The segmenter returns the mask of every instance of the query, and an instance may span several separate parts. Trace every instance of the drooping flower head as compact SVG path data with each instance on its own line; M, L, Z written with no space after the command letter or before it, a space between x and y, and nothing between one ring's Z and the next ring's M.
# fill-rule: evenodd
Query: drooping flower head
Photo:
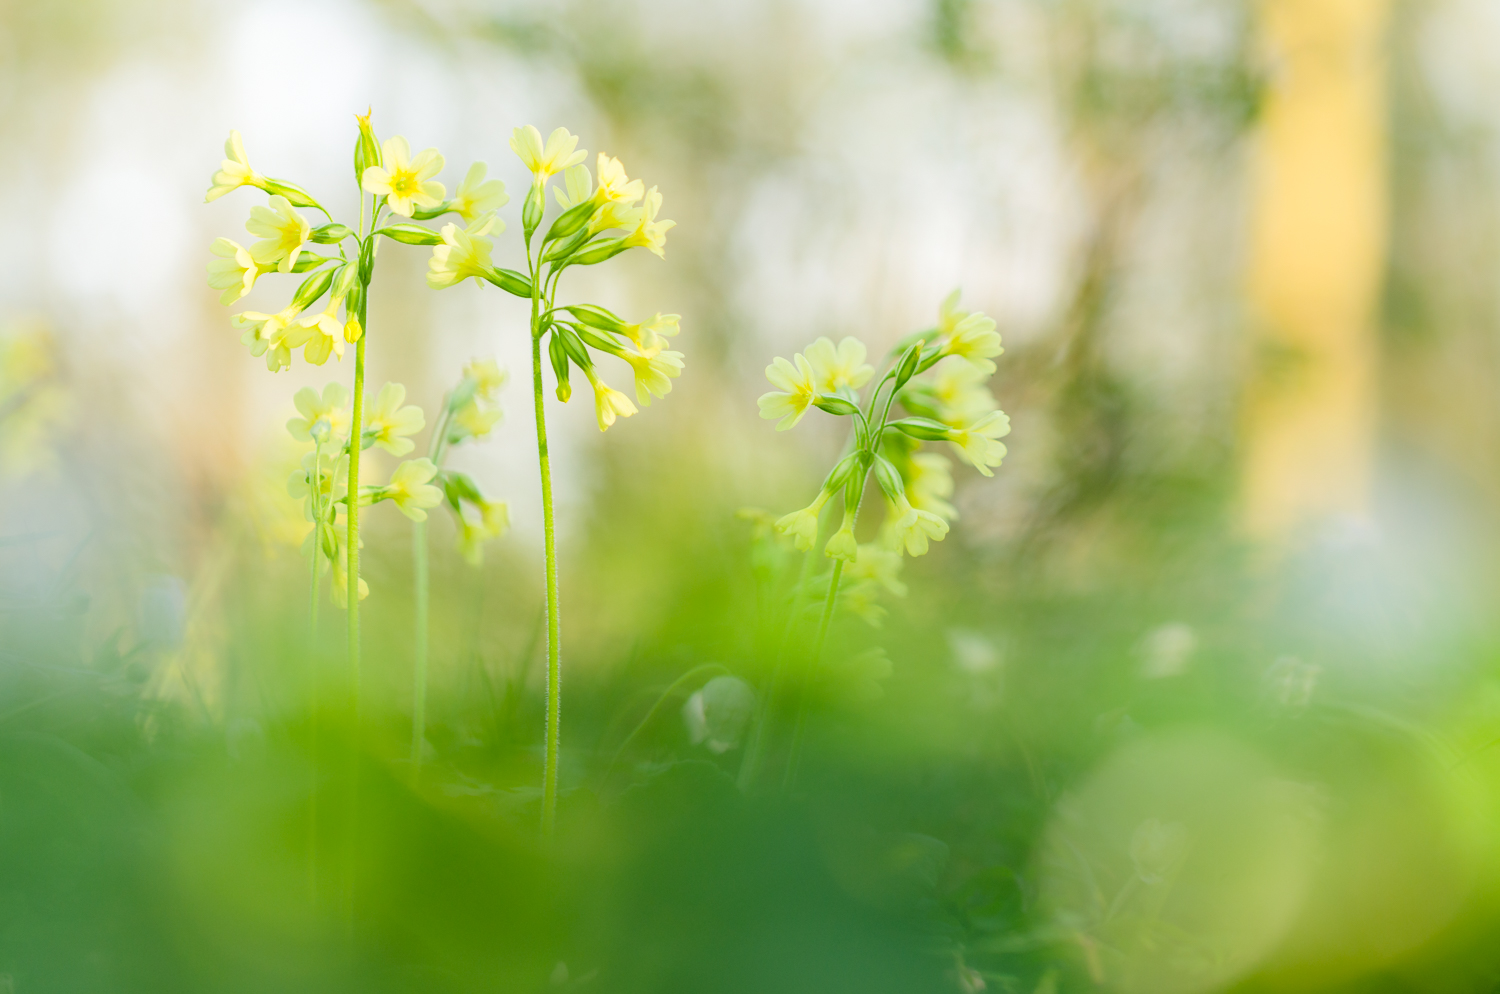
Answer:
M268 369L273 372L289 367L291 346L287 342L287 330L301 312L301 307L294 303L275 314L247 311L231 317L231 325L242 332L241 343L247 346L253 356L265 356Z
M296 211L284 196L274 195L269 198L269 207L255 205L251 210L251 217L246 223L247 231L262 238L250 247L250 256L259 267L266 269L274 267L283 273L291 272L300 253L310 238L311 226L305 217Z
M762 395L758 400L761 417L767 419L781 419L775 429L779 431L788 430L799 422L811 405L817 400L816 373L806 357L799 353L794 356L795 364L778 355L765 372L767 379L779 389Z
M836 345L828 337L821 337L808 347L805 354L815 374L816 391L820 394L830 394L844 387L857 390L865 385L874 374L874 367L864 362L867 352L866 345L850 335Z
M783 516L776 521L775 528L782 533L794 539L797 549L804 551L810 550L816 540L819 518L822 509L833 495L833 491L823 490L809 506Z
M413 157L407 140L401 136L396 136L382 143L383 166L368 166L361 177L361 187L367 193L387 197L387 204L394 213L410 218L417 207L428 209L437 207L445 197L445 186L433 179L444 168L445 160L435 148L427 148Z
M896 549L904 548L907 554L914 557L926 554L930 540L939 541L946 535L949 529L948 523L936 514L913 507L904 493L899 493L890 499L892 509L889 521L891 542Z
M615 423L618 417L629 417L637 413L637 408L625 394L611 388L600 379L592 367L586 367L585 372L593 388L595 397L596 417L601 432L606 430Z
M455 285L470 277L481 279L494 268L489 257L494 245L485 235L504 231L504 222L491 212L472 220L463 230L452 224L444 225L440 233L444 243L434 246L426 279L432 289L444 289Z
M564 128L556 128L543 144L540 133L533 125L526 125L514 129L509 143L512 150L534 176L537 184L543 183L552 176L584 161L587 156L586 150L575 150L579 139Z
M481 500L476 507L465 502L458 516L459 527L458 546L460 553L470 565L479 566L482 561L484 543L504 534L510 524L508 505L500 501Z
M642 407L650 406L652 396L663 398L672 388L671 379L680 376L683 366L683 354L675 351L664 351L650 357L627 352L622 355L633 368L637 400Z
M993 477L991 467L1000 465L1007 451L1006 446L997 440L1011 432L1008 416L1002 411L994 411L971 426L957 430L949 442L961 458L987 477Z
M220 299L221 304L228 306L245 296L253 287L261 271L247 250L232 240L223 237L215 239L209 249L218 258L209 262L207 266L209 287L223 290Z
M463 376L475 383L476 396L488 401L496 400L500 391L508 381L508 371L492 358L474 358L467 361L463 368Z
M997 368L991 358L1002 354L1001 337L997 331L995 321L984 314L976 312L965 316L956 323L943 345L943 355L959 355L987 374L992 374Z
M211 180L211 186L205 197L205 202L210 202L242 186L249 185L264 189L266 182L264 177L257 173L250 167L241 136L237 130L232 130L225 144L225 158Z
M645 195L639 219L635 228L625 239L625 244L630 247L644 247L663 259L667 231L676 225L674 220L655 221L662 203L662 196L654 185Z
M474 162L456 191L451 206L468 223L483 215L497 210L509 202L509 196L502 180L486 180L487 166L484 162Z
M628 323L624 324L623 334L632 341L642 355L651 356L661 351L667 344L665 337L673 337L679 333L679 315L657 313L651 318L638 324Z
M343 304L343 298L331 296L323 312L305 314L297 319L293 332L287 338L288 345L293 348L304 345L304 360L313 365L323 365L333 353L342 359L345 344L344 331L347 323L336 318L337 309Z

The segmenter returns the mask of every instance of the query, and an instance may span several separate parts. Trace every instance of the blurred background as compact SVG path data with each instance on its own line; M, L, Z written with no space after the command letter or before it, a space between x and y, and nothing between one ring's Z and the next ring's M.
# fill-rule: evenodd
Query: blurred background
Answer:
M1485 0L701 0L453 1L0 0L0 185L9 192L0 284L0 991L1091 991L1500 991L1500 576L1500 6ZM523 303L490 288L426 289L426 251L388 245L370 306L370 385L397 380L431 414L471 356L496 356L512 371L500 428L452 460L510 506L513 529L475 569L459 558L447 516L434 516L431 716L421 772L409 761L413 637L409 525L386 507L368 513L362 719L343 709L339 611L308 632L302 512L284 486L301 453L283 429L297 388L353 379L350 361L272 375L243 349L203 271L216 235L241 239L249 192L202 203L229 129L240 129L253 164L352 216L354 115L370 106L377 131L444 152L450 192L474 159L508 183L512 235L528 177L506 146L513 126L565 127L663 191L672 230L665 262L641 252L575 278L573 293L626 314L681 313L687 369L669 397L600 435L586 397L550 408L563 557L564 797L557 843L536 841L542 727L541 532ZM934 321L953 288L997 321L1007 347L992 388L1015 427L994 480L961 473L953 532L907 569L879 624L841 616L822 672L792 674L810 718L799 764L773 742L761 783L737 784L748 730L741 689L764 701L791 556L738 511L804 506L844 440L818 413L784 435L756 415L765 364L822 336L858 335L876 354ZM243 304L274 312L287 290L266 280ZM496 260L521 269L510 237Z

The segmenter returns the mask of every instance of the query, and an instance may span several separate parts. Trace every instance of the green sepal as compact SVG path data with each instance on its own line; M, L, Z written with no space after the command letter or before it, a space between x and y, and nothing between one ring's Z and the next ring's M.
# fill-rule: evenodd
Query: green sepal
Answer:
M626 238L622 236L616 238L608 239L595 243L576 255L570 260L572 264L581 265L593 265L607 260L624 251L629 247L626 243Z
M893 500L905 494L904 485L899 470L887 459L882 455L876 454L874 458L873 467L877 481L885 495Z
M604 308L589 304L567 305L560 309L566 310L585 325L605 331L620 334L624 334L626 323L623 319Z
M554 245L543 257L543 262L555 262L573 255L587 240L589 236L588 230L584 228Z
M925 441L944 441L951 437L950 427L930 418L922 417L910 417L887 423L886 429L896 429L910 437Z
M383 155L381 145L369 122L368 112L364 117L356 116L360 132L354 149L353 157L356 185L362 187L362 179L366 169L375 166L383 166Z
M560 334L555 330L549 341L548 352L557 382L556 394L560 402L567 403L571 396L571 387L569 383L569 358Z
M310 276L300 285L291 302L301 310L306 310L324 295L332 284L334 273L332 269L323 269Z
M823 492L832 493L846 485L852 475L858 471L861 465L860 452L855 452L848 455L839 461L826 477L822 487Z
M282 180L268 178L263 188L269 195L279 195L283 197L294 206L313 208L322 211L322 206L306 191L300 187Z
M373 273L374 257L376 240L372 237L367 237L361 244L358 263L358 278L362 285L369 285Z
M563 348L574 363L582 369L591 369L593 364L586 348L578 333L571 326L559 324L554 326L553 333L553 341L561 340Z
M528 243L544 214L544 204L543 183L537 182L532 185L529 191L523 207L523 225L525 238Z
M427 220L435 218L454 210L453 204L453 200L445 200L436 207L428 209L418 208L414 208L412 215L413 220Z
M915 374L921 358L921 353L924 340L918 339L909 346L903 354L896 367L894 390L899 391Z
M321 255L309 251L305 251L300 253L296 262L290 271L294 273L304 273L330 261L336 261L335 257Z
M450 470L444 470L439 473L446 500L455 512L459 511L461 502L465 501L478 506L484 499L475 481L467 474Z
M597 208L591 198L568 209L553 221L544 238L544 244L561 239L567 239L586 227Z
M577 335L590 347L618 356L623 356L626 350L619 341L603 334L596 330L583 325L579 325L574 327Z
M336 244L354 233L348 226L335 222L313 228L310 234L310 241L322 244Z
M347 298L357 284L357 266L352 263L347 263L334 269L335 275L331 290L335 297Z
M472 401L477 389L477 384L475 380L465 377L459 383L448 395L445 401L447 408L451 411L458 411Z
M493 269L484 277L491 283L516 296L530 299L532 295L532 285L530 281L525 275L513 270L505 269Z
M814 401L814 405L825 412L839 416L845 416L856 415L860 413L859 409L856 405L841 397L834 395L821 395Z
M374 232L402 243L412 245L423 245L428 246L442 244L442 239L439 233L421 225L406 223L395 223L383 226Z

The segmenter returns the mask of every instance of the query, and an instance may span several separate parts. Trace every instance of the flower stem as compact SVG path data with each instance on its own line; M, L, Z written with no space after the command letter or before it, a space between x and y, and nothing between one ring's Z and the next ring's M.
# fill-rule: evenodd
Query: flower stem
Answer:
M355 929L355 900L359 831L360 666L359 589L359 474L363 424L366 345L368 338L367 305L369 284L365 284L359 307L360 327L364 330L356 344L352 418L350 434L348 479L346 492L347 544L347 588L350 748L347 865L345 885L345 908L347 937L352 945Z
M321 459L321 442L315 441L313 479L310 494L314 527L312 538L312 558L309 612L309 754L311 777L309 800L309 885L311 902L316 907L318 899L318 856L319 728L320 691L319 683L318 650L319 574L321 543L322 506L320 501L322 468Z
M427 524L423 521L413 523L413 555L415 579L415 646L411 759L416 776L420 776L425 730L429 636L429 578Z
M752 789L771 732L785 674L787 652L792 635L803 610L816 555L815 546L804 554L802 566L796 584L791 607L778 644L770 683L760 707L753 731L741 764L737 782L740 790L747 793Z
M540 288L537 271L533 268L532 347L534 407L543 505L547 607L548 662L547 676L545 760L542 811L542 830L544 838L552 837L555 824L560 733L560 614L555 533L555 520L550 469L550 458L545 424L540 322Z

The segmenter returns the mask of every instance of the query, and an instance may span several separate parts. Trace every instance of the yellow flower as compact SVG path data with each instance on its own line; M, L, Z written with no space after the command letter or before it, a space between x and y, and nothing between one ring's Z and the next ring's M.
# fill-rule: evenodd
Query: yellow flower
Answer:
M949 529L947 522L934 513L913 507L904 494L898 494L893 503L891 539L896 548L904 547L907 554L914 557L924 555L928 550L929 540L940 541Z
M905 487L913 506L934 513L949 521L957 517L956 509L945 499L953 495L954 487L950 464L943 456L933 453L918 452L911 455L906 471Z
M248 347L253 356L265 355L268 369L274 372L288 367L290 363L290 346L287 341L287 329L301 312L301 308L294 303L273 315L249 311L243 312L230 318L232 326L243 331L241 342Z
M592 198L592 177L586 165L576 165L564 170L564 187L554 188L554 195L560 207L567 210Z
M813 503L806 507L783 516L776 521L775 526L778 531L793 538L798 549L804 551L810 550L816 540L818 528L818 520L822 509L832 496L832 491L821 491Z
M663 398L672 388L671 379L679 376L683 368L682 353L666 350L650 357L627 352L622 355L631 364L634 374L637 400L643 407L650 406L652 396Z
M645 198L635 230L625 238L625 244L630 247L646 247L659 257L664 258L664 251L666 232L675 225L675 221L667 220L656 222L655 218L662 204L662 196L654 186L645 194Z
M239 187L247 185L263 188L266 182L265 178L250 168L240 133L233 129L225 145L225 158L221 163L219 170L212 177L211 186L206 195L205 202L210 202Z
M933 377L927 389L938 404L937 419L950 426L959 427L981 417L995 408L995 398L984 384L988 375L983 369L956 356L951 356L940 361L933 369Z
M422 408L412 405L402 407L407 392L401 383L388 382L380 390L365 425L365 435L373 435L373 444L396 456L403 456L414 448L414 442L407 437L421 431L425 424Z
M474 358L465 363L462 375L476 384L476 396L492 401L496 400L500 391L508 380L508 372L492 358Z
M781 419L776 427L778 431L789 429L797 424L817 398L816 374L806 358L800 353L794 355L795 365L779 355L766 370L767 379L781 390L766 393L758 399L761 417L767 419Z
M305 344L304 360L313 365L323 365L331 354L336 353L341 361L345 345L344 331L346 323L337 319L336 312L343 302L343 298L330 297L325 310L316 314L308 314L298 318L296 325L304 332L288 336L288 346L295 348L299 343Z
M298 256L310 237L311 226L304 216L294 210L288 200L278 194L270 198L269 207L253 206L250 219L246 224L247 231L262 238L250 247L250 255L257 265L267 270L275 265L281 273L289 273L295 265Z
M508 203L510 199L503 182L497 179L486 181L487 165L482 162L475 162L471 167L455 193L451 207L467 221L471 221L480 216L498 209Z
M937 329L940 335L950 335L960 321L969 316L969 312L961 311L956 308L961 294L961 289L955 289L940 305L939 321Z
M484 500L478 505L479 517L476 521L467 504L459 514L459 525L458 548L464 559L472 565L477 566L482 562L483 544L488 540L500 537L510 528L508 505L503 502Z
M287 421L286 428L293 438L302 442L312 441L311 429L318 421L327 421L331 438L341 439L346 436L351 415L347 407L348 392L342 384L332 382L327 384L321 394L309 386L301 389L294 395L294 405L301 416Z
M900 553L873 543L859 545L855 561L845 568L845 575L852 580L875 582L894 595L904 597L907 593L907 586L898 579L903 562Z
M959 355L987 374L993 373L996 367L991 358L1002 354L1001 338L997 331L995 321L982 313L973 313L967 315L956 323L943 345L943 355Z
M503 416L503 412L499 407L486 409L482 408L475 402L471 401L458 411L453 417L453 421L472 437L481 438L488 434Z
M485 235L493 231L497 233L504 230L504 223L494 213L488 213L470 222L461 230L454 224L444 225L440 233L444 243L434 247L429 263L427 282L432 289L444 289L455 285L470 277L481 279L494 268L489 257L493 244Z
M543 145L540 133L532 124L514 129L509 143L511 148L534 175L538 183L543 182L551 176L580 163L588 156L585 150L575 150L579 138L561 127L554 130Z
M679 332L679 315L658 313L641 324L626 323L623 332L636 346L642 355L651 356L661 351L667 344L663 336L676 336Z
M598 185L592 197L599 206L609 202L626 203L635 203L644 196L644 184L640 179L629 180L620 160L600 152L597 158Z
M602 433L615 423L617 417L628 417L637 413L637 408L626 395L611 388L600 379L591 367L585 370L594 390L597 422Z
M432 179L444 168L444 157L434 148L427 148L412 158L408 141L403 136L396 136L382 143L383 166L368 166L361 177L361 188L367 193L385 197L392 212L410 218L415 208L431 209L438 206L444 199L446 187Z
M207 265L209 287L224 290L219 301L226 306L232 304L250 292L260 274L260 270L247 250L235 242L226 238L217 238L210 247L210 251L221 258L210 261Z
M357 343L364 333L357 314L350 312L346 312L346 320L343 328L344 340L348 343Z
M962 458L985 476L990 477L994 474L989 467L1000 465L1007 451L1006 446L997 439L1008 434L1011 429L1007 415L1001 411L994 411L971 426L956 430L956 436L949 442Z
M332 453L326 449L321 452L321 464L318 468L318 493L320 505L326 517L332 504L343 499L347 490L348 453ZM304 501L304 516L307 520L312 521L312 481L319 454L316 450L306 454L301 461L301 468L290 475L287 485L288 495Z
M426 509L437 506L443 501L443 489L429 483L438 473L437 467L429 458L423 458L405 461L398 466L386 487L382 488L381 495L392 500L403 514L414 521L424 521L427 516Z
M816 389L819 394L832 393L845 386L858 391L873 376L874 367L864 362L867 353L866 346L856 338L850 336L843 339L837 346L827 337L821 337L808 347L805 354L816 376Z
M847 508L840 528L826 543L824 552L827 557L844 560L848 564L855 563L857 556L858 544L854 534L853 526L854 522L852 515Z

